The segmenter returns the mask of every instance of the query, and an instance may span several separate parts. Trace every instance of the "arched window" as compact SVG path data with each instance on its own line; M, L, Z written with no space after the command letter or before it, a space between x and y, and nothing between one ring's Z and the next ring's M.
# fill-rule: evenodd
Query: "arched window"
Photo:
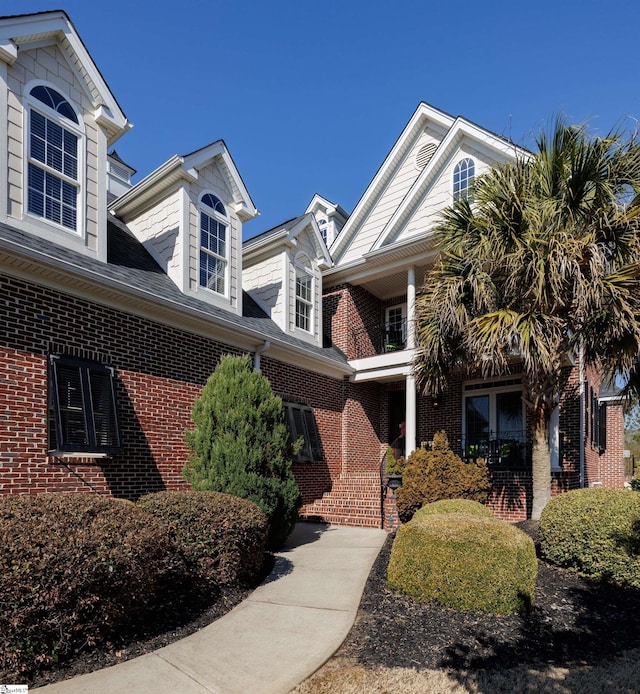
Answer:
M301 255L296 258L295 266L295 323L296 327L307 332L313 332L313 273L309 259L305 255Z
M206 192L200 200L200 250L199 285L224 296L227 289L228 245L228 234L229 222L224 205L215 195Z
M461 198L470 199L471 195L470 187L473 182L475 172L475 168L473 160L469 158L465 158L456 164L453 175L453 194L454 200Z
M77 113L67 99L53 88L43 85L37 85L28 92L28 152L27 181L27 211L32 215L46 219L74 231L79 231L78 199L81 199L80 146L82 134Z

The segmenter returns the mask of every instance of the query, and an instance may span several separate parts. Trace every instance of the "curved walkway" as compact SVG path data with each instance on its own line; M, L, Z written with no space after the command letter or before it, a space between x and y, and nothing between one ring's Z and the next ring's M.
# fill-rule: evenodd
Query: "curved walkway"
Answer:
M383 530L330 526L312 523L298 523L283 551L277 554L274 570L248 598L223 617L192 635L152 653L99 671L33 690L45 694L156 694L160 692L179 692L183 694L285 694L319 668L340 646L353 624L367 577L386 536Z

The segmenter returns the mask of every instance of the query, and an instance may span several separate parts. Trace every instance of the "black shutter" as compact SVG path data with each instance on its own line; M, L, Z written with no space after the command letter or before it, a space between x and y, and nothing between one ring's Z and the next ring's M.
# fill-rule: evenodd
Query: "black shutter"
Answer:
M599 431L598 446L601 452L606 450L606 444L607 424L606 420L607 410L606 403L600 403L599 407L598 418L598 427Z

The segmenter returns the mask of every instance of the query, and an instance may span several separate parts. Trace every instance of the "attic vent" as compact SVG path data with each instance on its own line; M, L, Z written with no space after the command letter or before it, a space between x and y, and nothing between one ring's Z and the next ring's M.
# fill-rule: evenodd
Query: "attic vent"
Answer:
M115 163L110 160L110 171L113 175L122 180L128 183L130 180L130 172L124 168Z
M418 152L416 156L416 165L418 169L423 169L429 162L437 148L437 145L434 143L430 143L423 146Z

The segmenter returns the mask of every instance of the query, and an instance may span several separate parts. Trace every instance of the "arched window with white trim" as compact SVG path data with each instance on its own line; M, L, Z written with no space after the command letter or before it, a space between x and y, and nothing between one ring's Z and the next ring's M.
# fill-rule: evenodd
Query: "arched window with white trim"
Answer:
M313 333L314 275L311 262L305 254L299 254L295 260L295 327L309 333Z
M221 295L226 295L228 287L229 219L223 203L214 194L206 193L201 196L199 208L200 222L199 285Z
M456 200L461 198L469 200L471 197L471 186L473 182L475 174L475 168L474 161L470 158L465 158L456 164L453 174L453 198Z
M43 84L39 84L29 89L27 97L27 160L26 207L28 214L48 220L68 230L80 232L82 215L79 202L82 198L82 170L81 155L84 134L81 121L76 111L67 98L54 88Z

